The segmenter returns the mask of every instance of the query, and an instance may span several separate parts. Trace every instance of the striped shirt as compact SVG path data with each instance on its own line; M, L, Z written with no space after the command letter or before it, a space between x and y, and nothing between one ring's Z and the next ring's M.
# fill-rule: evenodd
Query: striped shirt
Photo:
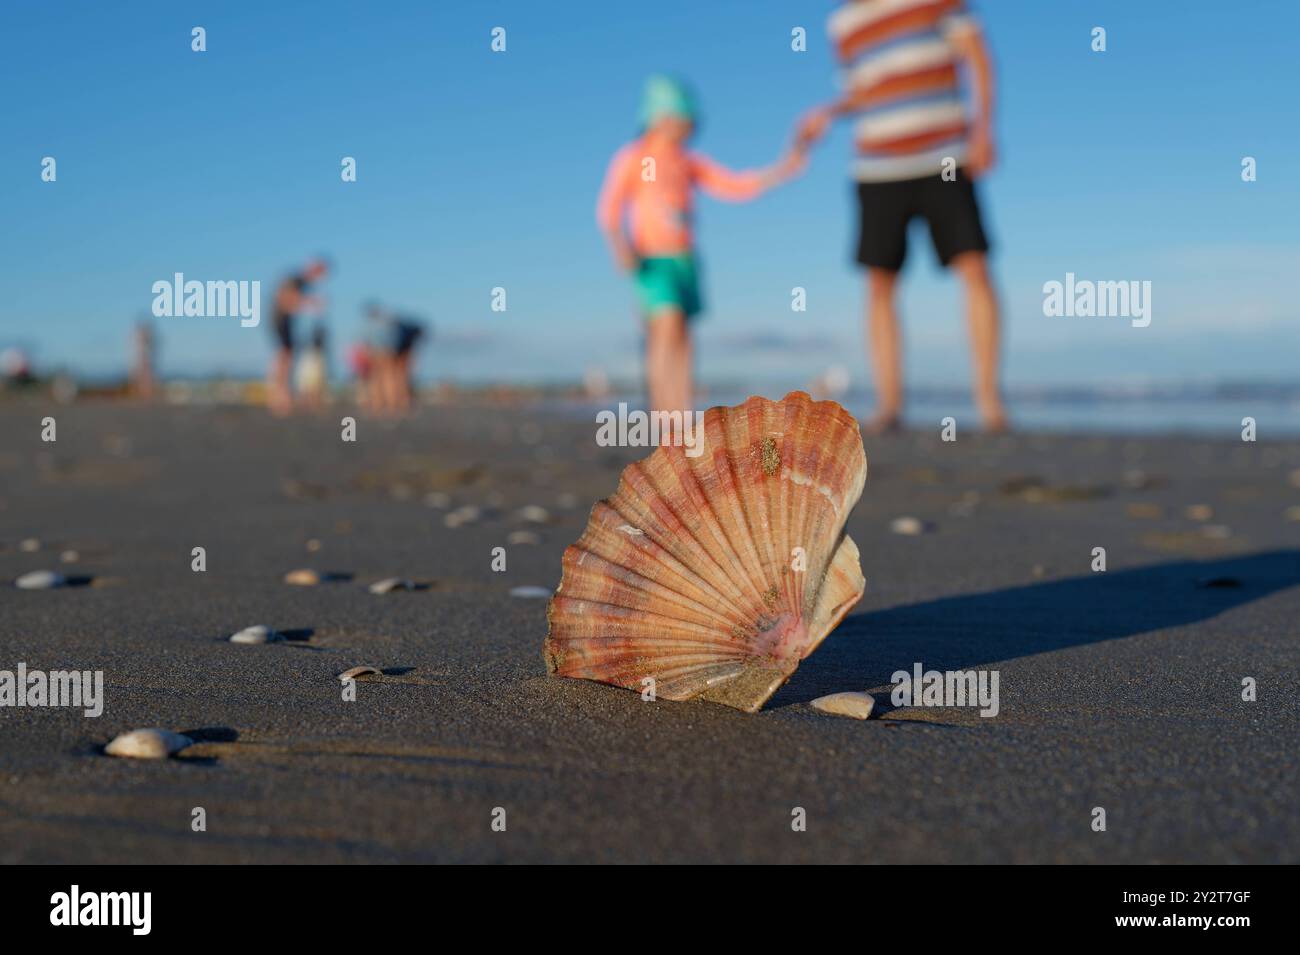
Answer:
M851 0L834 11L828 22L829 36L844 70L845 93L854 119L854 137L858 155L855 172L860 181L900 180L938 174L944 157L953 157L959 165L965 162L968 121L958 79L958 51L953 42L961 33L978 28L962 0Z

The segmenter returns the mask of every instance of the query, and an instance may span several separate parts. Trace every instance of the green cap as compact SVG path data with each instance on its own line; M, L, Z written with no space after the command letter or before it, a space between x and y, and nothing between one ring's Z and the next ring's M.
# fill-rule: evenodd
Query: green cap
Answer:
M693 122L697 121L698 112L694 94L685 84L671 77L656 74L647 81L643 97L640 120L643 128L648 128L663 117L675 117Z

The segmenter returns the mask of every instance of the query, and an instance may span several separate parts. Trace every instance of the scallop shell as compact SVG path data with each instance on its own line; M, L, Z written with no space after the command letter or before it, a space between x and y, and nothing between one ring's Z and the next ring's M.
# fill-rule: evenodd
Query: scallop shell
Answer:
M594 506L584 535L564 552L561 584L548 607L549 632L543 650L549 674L594 680L641 691L653 677L655 696L673 700L700 698L756 712L858 601L865 587L856 546L844 533L845 523L863 488L867 467L858 423L842 406L795 391L778 402L755 396L735 408L712 408L704 414L702 452L692 458L684 446L664 446L624 470L616 494Z

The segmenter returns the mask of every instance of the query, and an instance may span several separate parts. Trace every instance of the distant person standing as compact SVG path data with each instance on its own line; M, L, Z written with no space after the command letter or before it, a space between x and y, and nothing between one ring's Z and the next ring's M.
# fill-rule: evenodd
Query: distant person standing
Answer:
M133 397L143 401L151 401L155 394L155 354L157 341L154 326L150 321L140 320L134 327L132 337L132 356L130 378L130 390Z
M681 81L665 76L652 76L645 85L638 137L618 149L609 163L598 201L597 218L618 267L633 278L645 326L645 372L651 410L673 413L694 410L692 321L702 310L693 210L698 192L726 201L747 203L800 172L805 162L801 149L791 149L775 163L760 170L732 171L688 145L698 126L697 104L693 91Z
M272 362L268 383L268 405L275 414L287 414L292 410L293 402L290 384L293 362L294 345L293 326L295 318L301 314L323 312L324 300L307 292L329 274L329 264L320 256L309 261L302 271L288 276L279 284L274 297L272 330L276 338L277 350Z
M801 123L800 140L809 144L821 138L834 118L855 117L856 171L860 221L857 261L868 270L867 327L879 405L869 428L880 433L900 427L903 402L900 334L896 306L897 278L905 260L908 224L914 216L925 218L940 263L956 272L963 284L974 368L974 400L987 430L1005 430L1007 423L999 389L999 308L987 265L988 246L973 181L994 165L992 118L994 93L991 60L980 29L961 0L850 0L835 10L827 24L832 44L845 70L845 92L839 99L810 113ZM969 116L961 94L958 67L965 66L974 90L975 116Z
M31 367L30 359L22 349L12 345L0 353L0 371L6 386L17 387L31 385L35 380Z

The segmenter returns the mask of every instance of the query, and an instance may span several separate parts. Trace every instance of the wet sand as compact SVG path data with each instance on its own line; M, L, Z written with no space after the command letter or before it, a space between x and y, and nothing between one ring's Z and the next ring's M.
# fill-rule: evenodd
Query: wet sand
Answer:
M949 445L934 431L866 441L871 475L850 523L868 583L862 603L757 716L710 704L645 703L632 692L544 675L545 601L511 598L511 587L557 583L561 550L578 537L590 506L642 450L597 448L594 425L532 411L433 407L396 426L360 417L357 443L341 442L337 414L285 423L252 408L141 408L91 404L62 408L12 403L0 408L0 577L45 568L92 579L80 586L30 592L0 587L0 669L103 669L107 703L99 719L56 708L0 708L0 862L1075 862L1299 862L1300 524L1283 516L1299 499L1300 443L1243 443L1229 420L1220 439L962 434ZM973 709L891 709L889 675L919 662L927 668L999 670L1001 713L989 720ZM203 741L167 762L114 760L98 750L117 733L145 725L202 732ZM807 705L818 694L872 689L880 715L866 722L824 716ZM233 646L222 638L261 622L295 638L266 646ZM344 703L336 674L360 663L385 669ZM301 566L353 576L314 587L286 586L282 575ZM375 596L364 585L394 575L428 587ZM889 521L907 514L933 525L920 537L891 534ZM444 516L463 504L484 509L479 521L449 529ZM549 510L550 524L525 524L515 513L531 503ZM40 442L40 418L57 417L58 443ZM538 545L506 543L521 528L541 535ZM193 547L206 548L207 572L191 571ZM1107 572L1090 571L1096 546L1107 548ZM496 546L507 547L507 572L491 571ZM1242 678L1258 681L1258 700L1241 700ZM1107 831L1092 831L1093 807L1106 808ZM191 831L193 808L206 810L207 832ZM791 831L793 808L807 811L807 831ZM505 808L506 832L492 831L494 808ZM1190 505L1209 505L1208 520L1188 516Z

